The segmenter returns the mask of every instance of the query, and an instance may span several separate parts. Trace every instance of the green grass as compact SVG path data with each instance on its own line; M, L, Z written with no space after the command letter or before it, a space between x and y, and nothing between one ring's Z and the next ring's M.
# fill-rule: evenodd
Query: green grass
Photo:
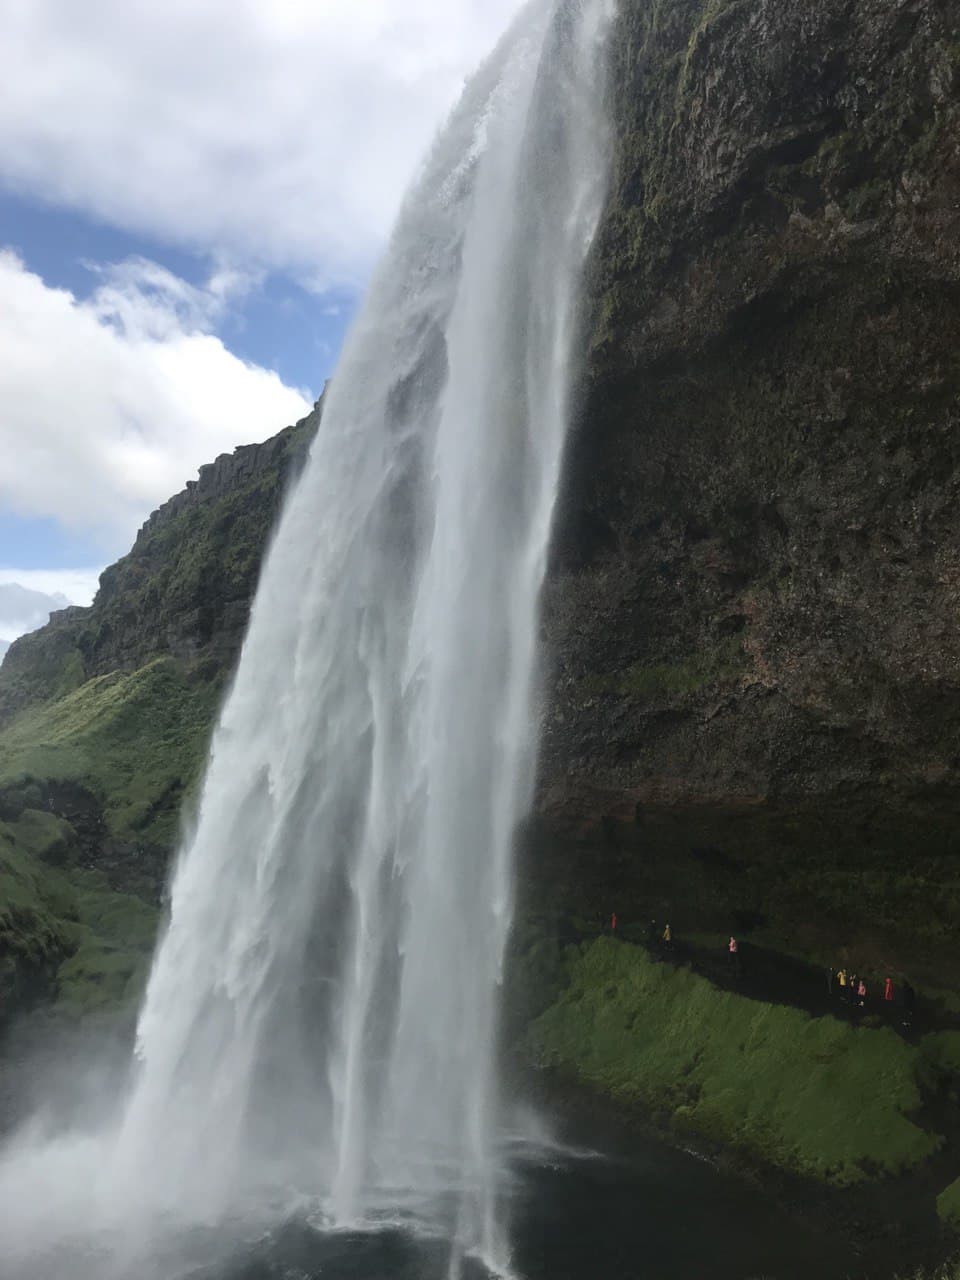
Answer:
M6 1009L22 995L21 985L25 977L34 980L51 974L72 944L69 925L73 904L71 894L58 875L47 870L34 858L16 845L6 824L0 824L0 1010Z
M26 808L22 811L14 821L5 825L15 844L26 852L44 861L58 862L64 859L71 843L75 838L75 832L69 823L46 810Z
M54 1016L81 1017L119 1012L130 1006L142 989L156 930L156 910L140 898L112 890L103 874L79 869L83 846L74 827L48 810L45 797L56 783L74 783L93 797L92 814L102 813L105 837L135 848L173 848L182 804L200 777L222 684L218 678L202 680L168 658L156 660L136 672L100 676L53 700L24 708L0 734L0 1009L24 1008L40 999L49 1001Z
M76 872L72 877L76 918L73 934L77 949L59 968L57 974L57 1000L52 1011L74 1017L122 1010L138 1000L146 978L157 930L157 912L140 899L111 891L103 875L96 872Z
M937 1197L937 1214L943 1222L954 1228L960 1228L960 1179L956 1179Z
M0 784L31 777L79 782L103 801L105 822L111 835L173 844L181 797L195 782L202 767L222 683L195 679L171 659L159 659L133 673L116 673L95 678L62 698L24 710L0 734ZM26 848L34 850L40 830L27 834Z
M922 1061L925 1069L937 1083L953 1080L960 1077L960 1031L940 1031L925 1036L922 1041Z
M0 823L0 1009L7 1010L30 997L23 984L41 982L53 1000L52 1013L73 1017L121 1009L139 996L156 935L157 912L141 899L111 890L104 876L98 872L52 868L18 846L12 839L8 825Z
M922 1130L911 1118L922 1102L918 1079L919 1054L888 1029L865 1030L828 1018L815 1019L795 1009L756 1002L718 989L688 970L655 964L643 949L603 938L566 951L568 987L531 1027L527 1042L539 1065L560 1070L623 1102L671 1110L676 1126L740 1148L784 1168L841 1186L914 1167L936 1150L943 1140Z

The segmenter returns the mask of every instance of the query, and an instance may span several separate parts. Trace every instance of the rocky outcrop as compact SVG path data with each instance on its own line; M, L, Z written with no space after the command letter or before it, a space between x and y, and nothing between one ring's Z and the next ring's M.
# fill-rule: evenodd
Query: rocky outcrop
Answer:
M264 551L284 494L303 463L322 411L320 402L306 418L260 445L242 447L201 470L199 479L155 512L143 526L130 553L103 573L94 606L56 611L47 626L16 641L0 669L0 918L0 985L23 994L43 988L77 945L75 890L83 904L91 875L106 894L118 893L119 920L128 901L159 901L183 817L201 773L215 713L241 645ZM85 970L96 990L103 974L92 960ZM132 950L142 959L143 937Z
M586 393L569 455L544 621L551 663L540 793L541 838L555 880L633 905L660 899L695 923L726 928L736 912L798 942L883 947L886 959L949 965L947 939L960 907L949 869L960 850L960 507L960 43L960 11L952 0L677 0L635 0L620 7L613 90L618 129L614 188L594 263ZM556 838L571 841L571 866L560 876Z
M199 479L152 514L140 532L130 554L101 575L95 629L85 642L86 667L90 675L116 669L135 669L162 652L188 663L201 657L230 670L240 649L265 548L289 480L300 471L320 417L320 402L311 415L262 444L242 447L200 470Z
M202 468L198 478L149 517L129 554L102 573L96 602L88 609L73 608L54 613L48 626L13 643L0 671L0 725L29 703L58 696L94 677L116 671L134 671L158 657L169 656L186 665L206 664L209 677L230 671L241 644L264 550L287 486L303 465L322 410L322 398L309 416L261 444L241 447Z

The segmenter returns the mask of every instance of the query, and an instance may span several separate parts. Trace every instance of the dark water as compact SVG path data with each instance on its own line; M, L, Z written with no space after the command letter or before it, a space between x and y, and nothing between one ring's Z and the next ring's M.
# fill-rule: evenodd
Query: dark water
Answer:
M847 1247L817 1234L777 1209L750 1187L722 1176L701 1160L654 1143L642 1143L629 1154L600 1157L542 1150L520 1161L512 1202L513 1273L524 1280L807 1280L840 1280L865 1274ZM230 1262L193 1271L190 1280L390 1280L446 1280L449 1254L443 1242L420 1240L396 1229L374 1234L325 1234L301 1222L292 1222L236 1255ZM488 1273L477 1263L466 1263L463 1280L484 1280Z

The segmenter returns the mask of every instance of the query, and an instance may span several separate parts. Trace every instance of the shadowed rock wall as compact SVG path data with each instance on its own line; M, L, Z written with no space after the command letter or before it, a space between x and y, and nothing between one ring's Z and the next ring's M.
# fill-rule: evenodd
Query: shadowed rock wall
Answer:
M692 924L723 928L745 918L814 945L864 944L895 958L943 960L960 906L952 886L960 871L960 508L960 5L942 0L669 0L632 0L621 5L615 57L616 178L594 265L585 402L569 453L544 625L550 658L535 876L604 908L613 895L627 912L657 902Z

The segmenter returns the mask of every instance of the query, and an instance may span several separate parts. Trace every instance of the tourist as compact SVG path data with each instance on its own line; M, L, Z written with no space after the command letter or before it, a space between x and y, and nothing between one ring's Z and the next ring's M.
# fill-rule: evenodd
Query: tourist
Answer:
M895 997L894 985L891 977L887 976L885 980L883 999L886 1004L892 1004Z
M730 965L736 977L740 977L740 965L739 944L735 936L730 935L728 945L728 953Z
M840 998L845 1001L848 997L848 976L845 968L841 968L837 974L838 983L840 991Z
M613 912L611 916L611 930L614 934L617 931L618 919L616 912Z
M857 993L859 1000L859 1007L864 1008L868 992L864 979L861 977L858 984Z
M828 997L832 997L833 988L834 972L831 965L825 969L825 978L828 996Z
M665 948L672 948L672 930L670 925L668 922L663 930L662 941Z

